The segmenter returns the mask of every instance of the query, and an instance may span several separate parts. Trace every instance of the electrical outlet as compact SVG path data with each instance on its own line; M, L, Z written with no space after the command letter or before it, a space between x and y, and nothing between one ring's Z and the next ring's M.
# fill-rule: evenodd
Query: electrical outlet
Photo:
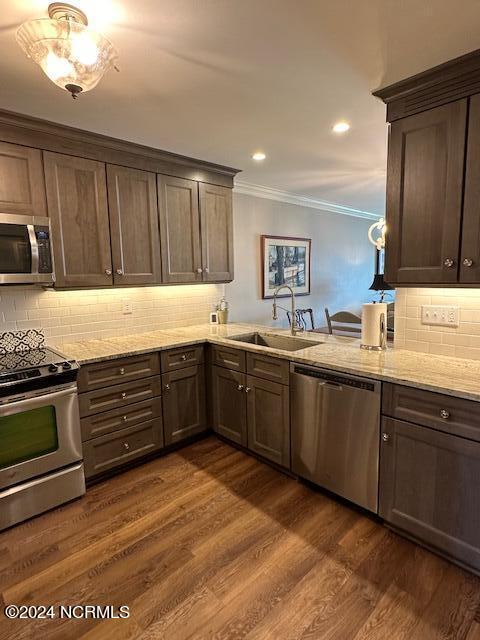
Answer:
M459 325L459 306L426 305L422 305L421 312L421 323L424 325L458 327Z
M122 314L126 315L128 314L132 314L133 312L133 308L132 303L128 300L123 300L122 303Z

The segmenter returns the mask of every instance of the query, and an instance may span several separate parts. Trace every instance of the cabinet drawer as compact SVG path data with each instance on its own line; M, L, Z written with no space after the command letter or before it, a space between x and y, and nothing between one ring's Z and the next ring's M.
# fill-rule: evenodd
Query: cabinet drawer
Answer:
M212 364L224 367L228 369L242 372L246 372L246 355L244 351L219 345L214 345L212 348Z
M480 441L480 403L463 399L400 385L383 384L383 393L382 412L389 416L477 441Z
M289 383L289 365L288 361L278 359L263 355L264 354L247 353L247 373L261 378L275 382L279 382L286 385Z
M161 394L161 379L159 375L154 377L148 378L84 393L79 395L80 416L83 417L129 405L141 401L151 399Z
M158 354L155 352L131 357L105 361L82 366L80 369L77 382L79 392L83 392L142 378L160 374L160 366Z
M203 345L192 345L192 346L169 350L160 353L162 373L167 373L171 371L190 366L194 366L203 362L204 356L204 350Z
M85 476L89 478L136 459L161 448L163 444L163 427L161 415L156 418L132 427L126 428L116 432L95 438L83 444Z
M119 407L115 409L90 416L81 419L81 423L82 441L86 441L96 437L102 436L152 419L161 416L161 397L155 397L155 398L123 407Z

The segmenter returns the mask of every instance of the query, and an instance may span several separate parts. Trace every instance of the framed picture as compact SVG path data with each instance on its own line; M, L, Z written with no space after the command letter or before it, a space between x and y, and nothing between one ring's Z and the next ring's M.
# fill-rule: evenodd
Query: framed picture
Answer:
M290 286L296 295L310 295L310 265L311 239L261 235L262 259L262 283L263 299L273 298L274 292L280 285L285 284ZM285 297L289 295L288 291L282 291L278 297Z

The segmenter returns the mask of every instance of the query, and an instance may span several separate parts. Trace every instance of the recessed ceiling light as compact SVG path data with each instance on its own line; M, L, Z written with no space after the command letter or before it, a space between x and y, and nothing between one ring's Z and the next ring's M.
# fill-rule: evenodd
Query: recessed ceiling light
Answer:
M256 152L252 155L252 159L256 161L262 161L266 158L266 154L262 152Z
M340 121L335 124L334 125L332 129L334 133L343 133L349 130L350 128L350 124L344 121Z

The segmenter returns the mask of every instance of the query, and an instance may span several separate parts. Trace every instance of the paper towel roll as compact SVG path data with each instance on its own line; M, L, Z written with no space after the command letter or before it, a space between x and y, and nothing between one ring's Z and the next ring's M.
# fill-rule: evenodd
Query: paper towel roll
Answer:
M365 349L379 350L386 348L386 331L387 303L366 303L363 305L362 320L361 347Z

